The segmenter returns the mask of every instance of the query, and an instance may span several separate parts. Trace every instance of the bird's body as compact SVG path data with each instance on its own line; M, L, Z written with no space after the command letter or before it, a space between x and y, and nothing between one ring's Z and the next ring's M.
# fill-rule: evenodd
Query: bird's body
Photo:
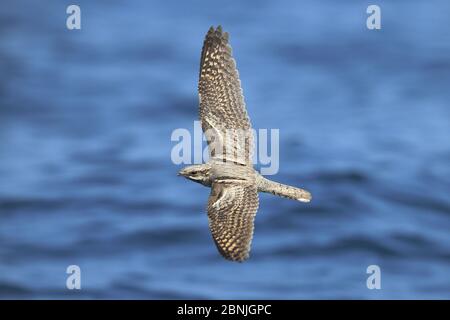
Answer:
M253 234L254 219L259 205L258 192L266 192L304 202L310 202L311 195L308 191L274 182L263 177L253 167L252 160L253 144L252 127L246 110L238 73L228 42L228 33L223 33L220 26L216 29L211 27L206 36L201 54L199 85L200 117L202 128L208 140L210 159L209 163L189 166L181 170L179 174L191 180L211 188L207 209L211 233L219 251L225 258L235 261L242 261L248 258Z

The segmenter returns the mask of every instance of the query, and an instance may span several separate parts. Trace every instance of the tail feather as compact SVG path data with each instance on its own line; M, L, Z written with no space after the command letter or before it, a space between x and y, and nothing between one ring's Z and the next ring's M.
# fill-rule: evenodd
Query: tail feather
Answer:
M278 196L287 198L295 200L302 202L310 202L312 198L311 193L306 190L272 181L261 176L260 176L258 180L258 191L263 192L270 193Z

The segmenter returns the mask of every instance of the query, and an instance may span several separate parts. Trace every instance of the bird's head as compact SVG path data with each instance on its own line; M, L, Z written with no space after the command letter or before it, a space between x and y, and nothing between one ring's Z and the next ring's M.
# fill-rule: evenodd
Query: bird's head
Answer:
M209 183L209 176L210 166L204 164L202 165L194 165L186 167L179 171L178 175L186 178L195 182L200 183L204 185L208 185Z

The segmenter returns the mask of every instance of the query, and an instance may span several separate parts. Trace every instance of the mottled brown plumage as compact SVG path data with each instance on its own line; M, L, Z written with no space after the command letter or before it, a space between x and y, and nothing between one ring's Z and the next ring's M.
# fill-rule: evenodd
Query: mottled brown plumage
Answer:
M208 213L210 230L220 253L225 257L232 260L241 261L247 258L249 253L253 232L255 215L258 208L258 197L256 185L245 182L235 182L227 180L218 181L212 183L211 192L208 202Z
M239 75L234 58L232 56L232 49L228 42L228 33L223 33L220 25L215 31L212 26L206 35L201 55L199 81L198 85L200 108L199 108L202 127L210 143L212 137L217 138L216 145L210 152L213 158L244 164L251 164L253 141L251 131L252 127L245 106Z
M252 127L246 109L236 64L232 56L232 50L228 42L228 33L223 33L220 25L216 30L212 26L206 35L201 55L198 91L199 89L200 118L203 130L208 140L210 159L206 164L189 166L181 170L179 174L191 180L211 188L207 210L210 229L215 243L222 256L233 261L242 261L248 258L252 241L254 225L254 220L258 207L258 192L266 192L308 203L312 197L308 191L271 181L263 177L253 168L252 161L253 144Z

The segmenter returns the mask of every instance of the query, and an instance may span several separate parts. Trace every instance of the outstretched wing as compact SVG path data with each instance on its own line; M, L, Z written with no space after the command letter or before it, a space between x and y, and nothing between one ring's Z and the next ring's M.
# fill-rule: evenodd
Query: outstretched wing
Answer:
M223 33L220 26L215 30L211 26L205 38L201 56L199 82L200 121L208 141L210 156L213 160L228 161L247 165L251 163L253 143L252 127L246 110L238 72L235 61L232 56L232 49L228 42L228 33Z
M245 182L237 182L233 180L219 180L212 183L211 192L208 202L208 209L209 226L215 243L220 253L227 259L234 261L242 261L248 258L253 234L254 224L254 220L259 204L256 186Z

